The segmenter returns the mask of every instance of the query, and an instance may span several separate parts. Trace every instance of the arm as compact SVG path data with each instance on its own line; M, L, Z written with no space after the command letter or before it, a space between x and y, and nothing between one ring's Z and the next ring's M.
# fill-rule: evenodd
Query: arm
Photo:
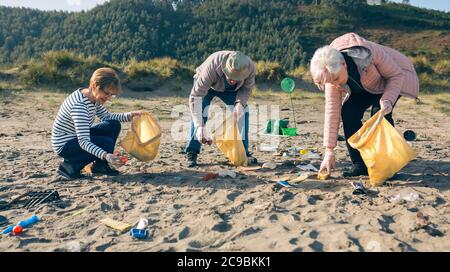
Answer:
M382 77L386 80L385 90L380 102L386 100L390 101L392 105L396 102L400 93L404 80L404 75L401 67L395 62L384 48L384 47L380 45L376 45L372 52L374 56L373 59L374 64Z
M213 82L216 77L214 68L212 62L208 65L207 65L194 81L194 84L189 97L189 106L194 124L196 128L203 126L203 120L202 103L203 99L207 94L209 90L213 84Z
M91 142L90 131L90 122L89 117L88 110L85 104L80 103L73 106L71 112L71 116L73 120L79 145L82 149L91 154L101 159L104 159L107 153L106 151Z
M100 119L101 121L112 120L116 120L120 122L126 122L131 121L132 117L132 113L131 112L123 113L111 113L102 105L96 105L97 109L97 115Z
M324 147L328 150L332 150L336 147L337 143L337 139L340 121L341 116L342 100L342 94L338 87L330 84L325 84L325 107L324 130L323 141Z

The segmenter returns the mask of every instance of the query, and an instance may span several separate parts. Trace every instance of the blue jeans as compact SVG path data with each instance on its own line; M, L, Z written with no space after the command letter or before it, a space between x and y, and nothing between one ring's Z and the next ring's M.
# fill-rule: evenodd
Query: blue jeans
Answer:
M91 142L100 147L104 150L109 153L113 153L117 138L121 130L121 125L119 121L115 120L109 120L98 123L90 128L90 132ZM70 166L73 171L77 172L84 168L88 164L94 161L105 163L104 161L89 153L82 149L79 144L77 138L70 140L64 145L62 150L59 155L64 158L64 163Z
M210 89L207 94L202 100L203 124L206 124L207 120L208 111L208 107L214 97L220 98L226 105L234 108L237 92L220 92ZM238 127L240 135L244 135L243 142L247 155L251 155L248 151L248 143L249 121L249 115L248 106L245 106L244 120L242 120L242 116L238 121ZM193 122L191 121L190 135L189 140L185 149L186 153L192 153L199 154L201 149L201 143L197 140L195 135L196 129ZM241 122L244 121L244 124Z

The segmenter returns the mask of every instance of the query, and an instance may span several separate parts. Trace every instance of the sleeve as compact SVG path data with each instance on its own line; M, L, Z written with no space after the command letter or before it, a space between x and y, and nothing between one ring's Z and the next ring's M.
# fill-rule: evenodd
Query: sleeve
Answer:
M377 45L379 46L374 46L374 50L372 50L373 58L373 62L381 76L386 80L385 90L381 100L388 100L394 105L397 100L402 88L404 80L404 75L402 69L392 58L386 51L383 46Z
M131 121L131 112L123 113L111 113L102 105L98 104L96 105L97 111L97 115L100 119L102 121L112 120L116 120L120 122L127 122Z
M209 65L206 65L203 69L198 75L194 82L189 98L189 106L191 114L195 127L199 127L203 124L202 111L202 103L203 99L207 94L209 90L213 84L214 79L216 78L215 73L216 73L212 61L210 61Z
M340 120L342 105L342 93L338 88L333 85L329 84L325 84L325 107L324 130L324 134L323 139L324 143L324 147L329 148L335 148L337 144L338 130L339 130Z
M88 109L86 105L82 103L79 103L74 105L71 111L71 116L73 120L79 145L82 149L91 154L99 158L103 158L103 157L107 152L93 143L91 142L90 131L90 122L89 118Z

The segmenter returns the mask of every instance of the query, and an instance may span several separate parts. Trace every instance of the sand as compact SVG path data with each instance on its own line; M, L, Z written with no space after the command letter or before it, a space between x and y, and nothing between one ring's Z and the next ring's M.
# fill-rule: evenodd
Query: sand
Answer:
M184 167L184 156L181 152L186 141L175 141L171 135L171 127L178 119L170 116L173 106L187 103L186 97L165 96L161 93L129 93L106 106L115 112L137 109L149 110L159 119L163 132L160 154L153 162L144 163L132 158L117 177L95 176L69 182L57 175L55 170L61 160L53 152L50 145L51 126L59 105L68 93L5 90L0 92L0 198L8 201L30 190L58 190L61 200L28 210L22 207L0 211L0 213L14 223L36 213L42 219L20 236L0 236L0 251L450 251L449 226L450 214L449 200L450 176L450 118L434 110L426 97L420 105L409 99L401 99L395 111L396 126L400 132L411 129L417 133L417 140L411 143L418 155L395 179L387 182L384 186L370 189L370 194L361 196L351 194L354 188L348 183L361 178L346 179L342 177L342 169L350 165L344 142L339 141L337 152L338 168L331 179L323 181L310 178L289 189L276 184L277 177L294 177L301 172L294 164L293 158L277 156L272 152L259 152L257 146L263 139L250 142L251 150L261 163L273 161L278 164L276 169L263 169L248 171L233 169L215 146L205 147L201 154L198 167L190 169ZM279 150L300 146L322 155L323 96L309 94L295 102L297 110L296 116L300 137L281 138ZM110 218L131 224L137 223L140 217L148 219L149 238L145 240L135 240L127 232L121 233L102 224L101 219ZM201 180L206 172L216 172L220 169L231 169L237 173L237 178L221 177L208 181ZM251 100L253 104L273 104L275 100L289 106L286 94L260 97ZM394 196L405 190L419 195L415 201L393 201ZM124 123L119 139L129 130L129 123ZM302 160L320 167L320 159ZM291 112L283 110L281 116L291 116Z

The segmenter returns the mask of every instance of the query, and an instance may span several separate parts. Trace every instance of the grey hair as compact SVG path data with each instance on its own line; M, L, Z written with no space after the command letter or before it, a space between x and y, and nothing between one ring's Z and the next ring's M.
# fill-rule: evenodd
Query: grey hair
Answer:
M337 50L329 46L325 46L316 50L311 60L310 70L314 81L323 83L331 79L331 75L337 74L341 69L343 67L342 62L344 59L343 55Z

